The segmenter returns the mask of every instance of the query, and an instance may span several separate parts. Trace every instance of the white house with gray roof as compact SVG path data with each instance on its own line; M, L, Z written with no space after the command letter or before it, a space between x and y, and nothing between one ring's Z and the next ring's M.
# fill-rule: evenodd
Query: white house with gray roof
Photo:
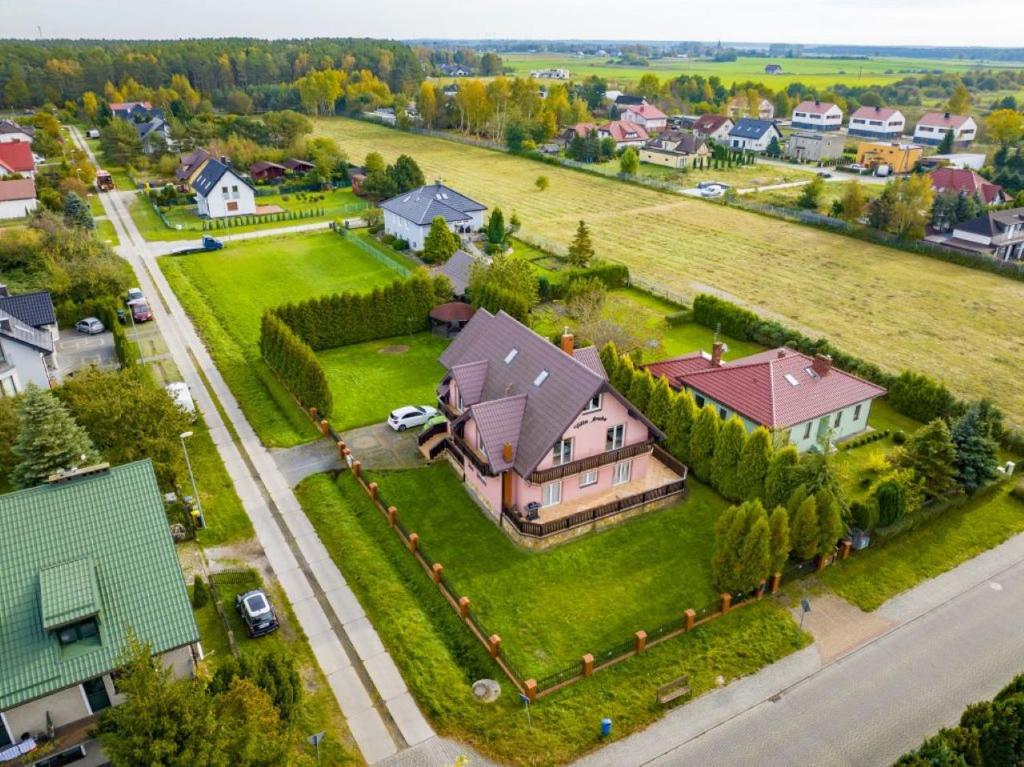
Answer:
M421 251L433 220L439 216L446 221L451 231L457 234L467 234L482 229L484 225L484 213L487 207L455 191L438 180L433 184L426 185L381 202L380 206L384 213L384 232L407 241L412 250Z
M48 389L52 382L60 381L55 344L58 336L57 323L51 298L48 292L41 291L13 296L4 285L0 284L0 396L9 397L21 393L31 384Z
M198 215L212 218L220 218L239 215L250 215L256 212L255 192L252 186L223 162L211 158L191 183L196 194L197 209Z

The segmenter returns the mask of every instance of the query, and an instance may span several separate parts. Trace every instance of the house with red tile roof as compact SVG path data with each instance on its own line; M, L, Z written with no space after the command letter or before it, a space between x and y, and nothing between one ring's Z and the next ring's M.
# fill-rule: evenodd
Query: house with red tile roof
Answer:
M800 129L821 130L839 130L842 124L843 112L839 106L831 102L805 100L796 106L792 114L792 127Z
M0 220L20 218L30 215L38 206L34 181L30 179L17 179L13 180L0 180Z
M705 139L711 139L720 143L726 143L730 132L735 126L735 122L729 117L723 115L711 114L705 114L698 117L693 124L693 131Z
M568 530L594 528L598 520L659 504L682 492L686 469L655 447L665 436L610 384L595 347L575 348L572 334L565 333L558 347L506 314L478 310L439 359L447 371L438 388L439 407L448 420L445 453L464 480L467 492L496 524L512 530L513 538L524 543Z
M934 191L939 194L962 194L975 197L986 206L996 205L1008 201L1002 187L989 181L973 170L948 167L942 167L934 170L929 174Z
M598 128L598 135L602 138L610 137L614 140L618 149L629 147L641 148L650 139L647 131L642 125L624 120L619 120L606 123Z
M6 142L0 144L0 178L18 173L25 178L32 179L35 175L35 164L31 144L26 142Z
M620 114L622 120L642 127L649 133L657 132L663 130L667 127L668 116L655 106L649 104L627 105Z
M977 124L971 116L937 112L928 112L915 124L914 139L915 143L930 145L937 145L941 144L946 133L952 131L954 146L965 146L974 140L977 136Z
M723 359L725 344L716 343L711 353L698 352L667 360L651 363L645 367L654 376L665 376L673 389L690 391L698 406L712 405L723 419L738 415L749 432L761 425L771 431L777 444L793 444L802 452L852 437L866 431L872 400L887 394L884 388L834 367L830 357L820 354L812 357L788 348L782 347L728 362Z
M878 106L879 107L862 106L851 115L848 128L848 135L890 141L898 140L902 136L906 123L905 117L898 109Z

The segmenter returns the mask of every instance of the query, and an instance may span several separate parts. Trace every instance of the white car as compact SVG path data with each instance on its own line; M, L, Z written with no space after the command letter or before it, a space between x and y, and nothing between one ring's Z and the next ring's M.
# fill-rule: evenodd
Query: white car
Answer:
M717 185L713 185L702 188L700 191L701 196L707 198L715 198L723 196L726 190L721 186Z
M188 416L193 423L196 419L196 407L188 386L185 382L180 381L168 383L165 387L166 391L179 409Z
M387 422L390 427L400 432L412 427L420 426L439 413L436 408L428 406L406 406L397 409L391 412Z

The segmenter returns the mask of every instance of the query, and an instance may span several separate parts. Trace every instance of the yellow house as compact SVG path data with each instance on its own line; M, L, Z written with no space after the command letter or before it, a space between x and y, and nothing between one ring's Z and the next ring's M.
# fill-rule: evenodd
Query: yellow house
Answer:
M888 165L892 173L900 174L911 172L923 156L923 148L919 145L894 142L861 142L857 148L856 162L868 168L876 168L883 165Z

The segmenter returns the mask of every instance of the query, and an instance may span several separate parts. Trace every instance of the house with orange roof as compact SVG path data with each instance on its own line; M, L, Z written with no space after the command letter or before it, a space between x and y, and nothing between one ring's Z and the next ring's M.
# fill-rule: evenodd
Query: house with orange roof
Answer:
M1007 197L1004 193L1002 187L989 181L973 170L949 167L941 167L934 170L929 174L933 188L937 194L961 194L975 197L986 206L998 205L1007 201Z
M35 175L35 162L30 142L6 142L0 144L0 178L17 174L26 179L33 179Z

